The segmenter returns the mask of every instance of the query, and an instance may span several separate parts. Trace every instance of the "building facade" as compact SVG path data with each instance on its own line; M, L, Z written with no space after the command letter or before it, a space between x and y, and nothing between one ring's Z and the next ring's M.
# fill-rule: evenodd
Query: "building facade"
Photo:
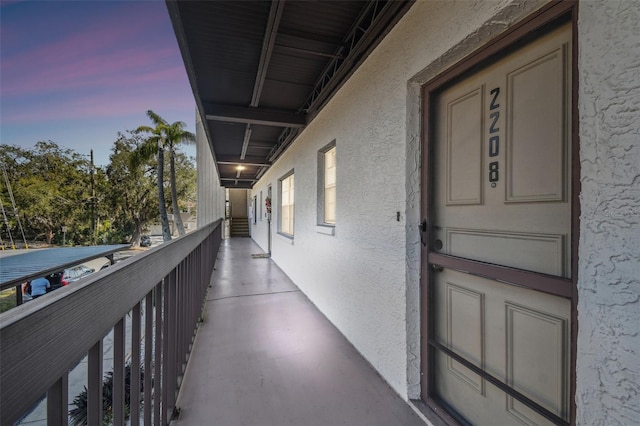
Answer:
M640 3L632 1L598 1L578 4L506 1L416 2L334 96L250 190L257 217L251 222L253 238L402 397L448 406L450 419L463 417L479 423L498 418L506 422L543 423L542 416L495 386L461 359L447 357L449 349L487 371L562 420L578 424L635 424L640 414L640 125ZM271 200L272 214L267 214L266 197Z

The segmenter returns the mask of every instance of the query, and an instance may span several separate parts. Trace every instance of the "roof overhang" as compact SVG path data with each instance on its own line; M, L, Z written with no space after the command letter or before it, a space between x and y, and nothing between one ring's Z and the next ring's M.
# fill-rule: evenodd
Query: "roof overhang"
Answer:
M286 149L313 119L410 7L414 0L382 1L375 0L355 1L193 1L167 0L167 5L190 82L222 184L231 188L250 188Z

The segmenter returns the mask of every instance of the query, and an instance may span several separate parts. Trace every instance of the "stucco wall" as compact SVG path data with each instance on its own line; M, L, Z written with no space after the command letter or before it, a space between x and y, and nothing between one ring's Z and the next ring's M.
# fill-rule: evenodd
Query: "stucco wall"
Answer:
M383 42L297 140L256 185L252 194L267 193L267 185L273 184L274 214L278 204L278 179L295 168L296 220L294 241L277 235L276 213L273 222L273 258L294 281L403 397L419 397L419 243L417 229L420 217L420 86L539 6L543 2L469 1L461 2L417 2ZM640 415L640 108L640 2L581 2L579 10L579 94L582 186L579 267L579 324L576 398L579 424L634 424ZM317 151L335 139L337 146L337 224L334 236L318 232L316 212ZM267 243L266 219L255 224L253 236L266 251Z
M255 186L252 194L266 193L268 184L273 185L273 259L370 362L402 397L419 397L419 244L417 231L420 215L420 138L419 85L431 73L439 72L539 5L535 2L479 1L475 2L418 2L412 8L289 149ZM317 225L317 151L335 139L337 148L337 223L334 235L325 235ZM295 169L295 236L293 240L277 235L278 178ZM251 235L267 251L267 221L258 221Z
M213 158L199 114L196 114L196 151L197 173L197 190L198 194L197 215L197 226L200 227L212 222L224 216L224 205L225 201L224 188L220 186L220 182L216 165Z
M577 419L579 424L616 425L638 424L640 420L640 24L640 1L605 1L599 2L581 2L579 12L579 43L580 91L579 96L582 182L579 275L577 387Z

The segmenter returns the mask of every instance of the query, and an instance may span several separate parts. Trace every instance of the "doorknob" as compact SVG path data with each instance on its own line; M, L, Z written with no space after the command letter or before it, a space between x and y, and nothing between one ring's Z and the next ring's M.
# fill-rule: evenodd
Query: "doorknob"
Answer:
M423 219L423 220L419 226L420 234L420 239L423 246L427 246L427 235L428 227L426 219Z

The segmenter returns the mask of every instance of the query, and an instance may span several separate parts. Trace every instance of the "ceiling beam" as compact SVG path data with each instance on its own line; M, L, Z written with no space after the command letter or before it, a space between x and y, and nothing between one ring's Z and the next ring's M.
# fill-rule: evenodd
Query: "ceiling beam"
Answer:
M245 159L246 153L249 143L251 136L252 131L250 123L249 125L248 123L245 130L245 134L244 136L242 149L240 159L243 160Z
M301 109L306 112L310 112L310 120L314 117L351 76L366 58L413 4L416 0L400 0L396 1L370 0L365 5L348 34L343 40L344 49L338 53L344 55L344 59L335 58L329 62L317 81L314 89Z
M256 182L257 180L258 179L244 178L239 178L231 177L227 178L222 176L221 181L228 181L247 182Z
M334 54L321 52L302 48L293 47L279 44L275 46L279 49L277 50L282 50L295 53L299 53L309 55L315 56L319 56L331 58L336 58L340 59L344 57L338 54Z
M254 166L258 167L267 166L267 167L272 165L272 163L264 160L265 159L253 158L248 158L243 160L239 160L238 157L230 156L217 156L216 160L218 164L225 165L239 165Z
M306 114L286 111L280 111L258 108L230 106L209 103L205 104L206 120L251 124L281 127L294 127L298 128L305 127L307 123L307 119Z
M344 45L343 41L339 39L329 37L320 34L297 30L297 29L286 27L281 27L279 31L280 35L288 37L297 39L301 41L305 44L309 42L319 42L330 45L336 48L343 47Z
M252 149L259 148L269 148L269 149L273 147L275 143L275 141L260 140L252 139L251 143L251 147Z
M258 107L263 87L265 82L277 35L284 7L285 0L273 0L271 4L270 11L263 40L259 65L256 74L250 107ZM251 123L247 123L243 143L240 159L244 161L250 140L252 131L251 127ZM241 175L239 169L237 178Z
M258 106L264 82L266 77L281 19L285 1L283 0L273 0L271 6L264 37L259 65L256 76L252 98L250 106L254 107Z

